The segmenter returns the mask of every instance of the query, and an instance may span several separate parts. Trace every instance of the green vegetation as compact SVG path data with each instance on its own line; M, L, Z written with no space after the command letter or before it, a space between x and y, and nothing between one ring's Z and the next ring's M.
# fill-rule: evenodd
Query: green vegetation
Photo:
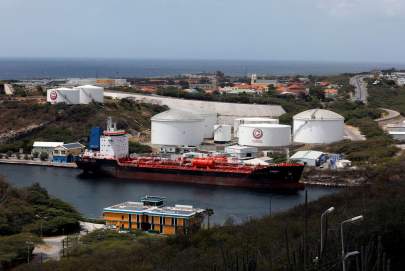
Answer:
M136 237L126 234L121 235L109 232L96 232L82 239L79 245L70 256L59 262L50 262L43 265L22 266L19 270L174 270L178 271L199 270L251 270L341 270L340 259L340 232L339 223L344 220L362 214L365 220L357 225L345 225L346 251L359 250L363 256L349 260L349 270L389 270L401 270L405 263L403 252L405 248L405 185L401 182L405 177L405 157L400 157L382 169L367 172L373 184L369 187L345 189L334 195L324 197L314 202L298 206L289 211L260 219L247 221L241 225L233 225L229 223L224 226L216 226L208 230L202 230L192 235L171 237L161 239ZM325 249L321 259L317 262L312 260L319 255L320 230L319 226L321 213L332 205L337 210L329 216Z
M130 141L129 144L129 153L133 153L142 154L150 153L152 152L152 148L150 146L142 144L138 142Z
M10 266L27 258L27 246L26 241L37 243L39 240L38 236L44 235L48 236L73 233L80 230L79 220L81 216L73 207L62 201L48 195L47 191L37 184L35 184L30 187L17 189L11 186L2 179L0 179L0 271L2 266ZM33 248L31 246L29 252L31 254Z
M368 84L368 90L369 96L368 100L370 105L376 107L380 107L395 110L399 112L403 115L405 115L405 87L399 87L389 81L384 80L378 85Z
M10 150L16 152L21 148L30 153L33 141L50 141L73 142L78 141L86 145L90 128L94 126L98 126L105 127L105 123L108 116L112 116L120 129L134 129L141 132L150 129L150 117L167 109L161 106L149 104L138 103L127 99L117 101L108 101L103 105L99 104L79 105L67 105L61 104L57 105L25 103L21 102L3 101L0 105L0 120L4 120L4 124L0 129L0 133L4 133L13 130L21 129L30 125L45 125L16 140L0 145L0 152L4 153Z

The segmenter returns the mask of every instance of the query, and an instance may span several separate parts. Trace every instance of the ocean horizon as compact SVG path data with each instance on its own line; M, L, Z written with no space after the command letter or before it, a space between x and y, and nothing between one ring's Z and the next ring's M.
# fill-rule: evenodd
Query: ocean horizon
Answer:
M392 68L401 69L405 69L405 63L340 62L316 61L292 61L248 60L204 60L146 59L112 59L90 58L0 58L0 80L13 80L55 78L90 78L111 77L115 78L124 77L129 78L146 77L173 76L190 73L196 73L222 71L227 75L238 76L242 76L254 73L261 75L329 75L345 73L354 73L367 72L374 69L387 69Z

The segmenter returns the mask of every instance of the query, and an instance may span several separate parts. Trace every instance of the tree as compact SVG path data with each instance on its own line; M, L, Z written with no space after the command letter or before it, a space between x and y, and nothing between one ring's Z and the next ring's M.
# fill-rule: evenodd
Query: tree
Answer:
M40 160L43 161L47 160L49 158L49 154L46 152L41 152L40 156Z
M206 208L207 220L207 226L209 230L210 227L210 216L214 215L214 210L210 208L208 208L207 210Z

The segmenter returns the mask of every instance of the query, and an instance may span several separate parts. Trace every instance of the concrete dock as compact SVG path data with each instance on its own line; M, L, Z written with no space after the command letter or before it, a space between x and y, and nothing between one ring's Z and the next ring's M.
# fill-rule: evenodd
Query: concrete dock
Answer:
M50 167L69 168L77 168L77 165L74 163L60 163L48 161L27 160L22 159L8 158L10 159L0 159L0 163L3 164L8 164L23 165L42 166Z

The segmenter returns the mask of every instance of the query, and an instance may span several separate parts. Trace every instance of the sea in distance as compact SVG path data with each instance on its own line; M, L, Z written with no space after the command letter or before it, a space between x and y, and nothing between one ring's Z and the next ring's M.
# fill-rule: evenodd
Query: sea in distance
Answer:
M124 77L130 78L168 76L172 76L189 73L214 72L219 70L228 75L239 76L255 73L262 75L293 75L297 74L306 75L328 75L332 74L366 72L375 69L386 69L394 67L398 69L405 69L405 64L385 63L323 62L293 61L265 61L243 60L181 60L147 59L74 59L52 58L0 58L0 79L13 79L17 80L28 79L59 78L90 78L111 77L115 78Z
M0 164L0 175L4 176L9 183L17 187L25 187L37 183L46 188L49 194L59 198L71 204L86 217L95 218L101 218L103 208L126 201L138 201L146 195L166 196L168 205L180 204L191 205L200 208L210 208L215 211L211 221L216 224L222 224L230 218L236 223L241 223L251 218L258 218L271 213L277 213L294 207L305 202L305 191L301 190L293 193L288 193L207 186L201 186L193 184L172 184L143 182L117 179L109 177L102 178L98 177L84 178L80 176L81 170L73 169L17 165ZM323 196L338 192L337 188L315 187L308 186L307 190L309 202Z

